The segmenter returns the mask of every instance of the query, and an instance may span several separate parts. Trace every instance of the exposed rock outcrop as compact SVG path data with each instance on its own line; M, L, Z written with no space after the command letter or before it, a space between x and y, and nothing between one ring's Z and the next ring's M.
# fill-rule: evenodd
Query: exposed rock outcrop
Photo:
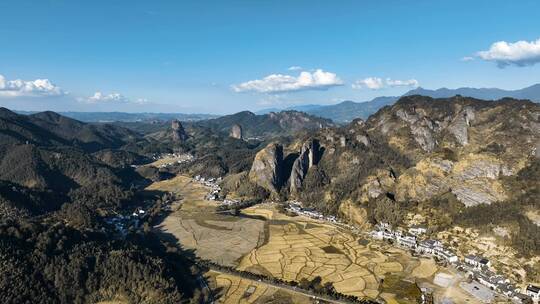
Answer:
M234 124L231 128L229 135L231 137L237 139L243 139L243 133L241 125L237 124Z
M358 135L357 134L356 139L359 143L365 144L364 145L367 147L369 147L370 143L368 136L364 135Z
M472 154L464 156L459 162L454 162L437 158L426 158L419 162L415 167L408 170L399 178L399 182L396 188L396 197L398 201L422 201L449 191L456 195L457 199L467 206L472 206L480 204L490 204L496 201L502 200L507 197L498 177L502 175L508 175L512 172L503 166L500 161L492 157L484 155L476 155Z
M320 158L320 145L317 139L313 139L303 144L299 157L294 161L290 177L290 189L291 193L295 193L302 185L302 183L309 170L312 166L317 164Z
M377 169L374 175L367 176L365 183L361 188L360 202L367 203L371 199L377 198L382 195L386 194L388 192L393 191L393 187L395 186L396 179L394 175L391 170L387 169Z
M434 137L434 131L436 131L437 127L431 120L424 116L422 112L418 113L411 114L401 109L396 112L396 114L398 117L409 125L414 139L417 143L424 151L428 152L432 152L436 145L436 141Z
M183 142L188 139L188 136L179 120L173 120L171 124L172 132L172 140L176 142Z
M273 193L278 193L283 183L283 148L280 144L272 143L257 153L256 155L249 173L249 179L256 184Z
M474 120L475 114L474 116L474 111L471 107L467 107L461 111L455 118L449 126L448 129L450 133L454 135L459 144L463 146L467 145L469 141L468 136L468 128L472 120Z

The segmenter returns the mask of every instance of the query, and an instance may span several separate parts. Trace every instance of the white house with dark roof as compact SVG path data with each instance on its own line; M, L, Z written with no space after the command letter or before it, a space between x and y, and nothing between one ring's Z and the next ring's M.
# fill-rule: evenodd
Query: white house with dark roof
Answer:
M415 236L398 236L397 239L398 244L405 246L409 248L416 248L417 244L417 241Z
M417 248L417 251L426 254L435 254L436 250L440 248L442 249L442 244L440 241L431 239L420 242Z
M466 255L464 261L465 263L470 265L478 269L483 268L489 268L491 265L490 261L486 258L480 256Z
M412 226L408 229L408 231L409 233L416 236L423 234L425 234L427 231L427 227L423 226L416 225Z
M525 294L531 297L535 302L539 302L540 300L540 287L533 285L528 285L525 291Z

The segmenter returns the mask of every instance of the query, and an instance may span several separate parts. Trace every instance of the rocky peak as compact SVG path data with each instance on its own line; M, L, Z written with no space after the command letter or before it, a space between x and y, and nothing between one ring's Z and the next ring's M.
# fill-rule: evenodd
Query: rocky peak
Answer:
M281 144L272 143L257 153L256 155L249 173L249 179L256 184L268 190L273 193L277 193L283 184L283 148Z
M294 161L290 177L290 189L291 193L295 193L302 185L303 181L307 174L309 169L313 166L317 164L320 158L320 145L318 140L313 139L303 144L299 157Z
M172 137L173 141L178 142L182 142L186 140L187 140L188 136L185 131L185 130L179 120L173 120L171 124L172 132Z
M243 134L241 125L237 124L234 124L231 128L229 135L231 137L237 139L243 139Z

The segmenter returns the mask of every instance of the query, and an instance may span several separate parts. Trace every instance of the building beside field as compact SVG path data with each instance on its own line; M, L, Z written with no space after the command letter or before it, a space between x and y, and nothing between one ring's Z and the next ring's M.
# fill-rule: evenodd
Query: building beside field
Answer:
M526 293L525 294L531 297L535 302L539 302L540 300L540 287L533 285L528 285L526 289Z
M486 258L480 256L466 255L464 261L465 263L470 265L478 269L485 268L489 268L491 265L490 261Z

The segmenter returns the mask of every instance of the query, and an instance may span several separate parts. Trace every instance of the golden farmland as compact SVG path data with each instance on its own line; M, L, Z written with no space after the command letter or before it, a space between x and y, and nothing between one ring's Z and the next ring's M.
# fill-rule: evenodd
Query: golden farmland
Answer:
M229 274L208 271L207 276L213 290L219 290L220 296L220 303L230 304L237 303L289 303L308 304L314 302L307 296L300 293L278 288L265 283L243 278Z
M239 270L270 276L290 281L310 280L318 276L322 278L322 283L331 282L338 292L359 297L392 299L399 298L399 303L413 303L401 300L419 291L415 282L430 284L439 267L431 261L412 257L408 252L384 243L367 241L345 229L333 224L300 216L290 217L278 212L273 204L261 204L243 210L241 216L235 216L216 214L215 209L219 203L203 200L208 188L187 177L178 176L173 179L155 183L147 189L176 192L181 195L182 200L173 204L173 212L158 226L161 230L174 236L184 248L192 249L200 257L224 265L235 267ZM226 290L219 301L230 303L257 303L257 301L238 297L247 281L238 277L234 280L214 275L216 285ZM386 284L381 283L388 278Z

